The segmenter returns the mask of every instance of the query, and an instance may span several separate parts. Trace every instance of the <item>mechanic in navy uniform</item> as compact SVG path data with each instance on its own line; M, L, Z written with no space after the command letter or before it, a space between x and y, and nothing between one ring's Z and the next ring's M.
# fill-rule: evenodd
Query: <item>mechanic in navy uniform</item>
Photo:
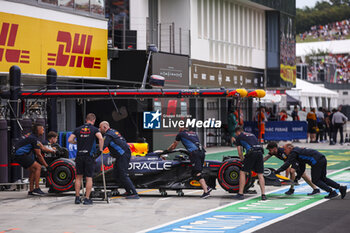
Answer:
M172 143L168 149L168 151L171 151L175 149L180 141L182 142L186 149L190 154L190 160L193 166L192 174L193 178L199 182L204 192L201 197L205 199L209 197L212 190L212 188L208 187L204 178L202 175L203 166L205 158L205 151L201 144L200 143L198 136L195 132L191 131L184 127L180 127L179 132L176 137L175 141Z
M124 195L126 199L138 199L140 198L132 182L127 173L131 156L131 151L129 146L126 141L117 130L111 129L109 123L106 121L102 121L99 126L101 133L104 134L104 144L103 148L109 147L108 148L112 157L116 158L114 165L114 171L117 179L119 178L126 191Z
M75 129L73 133L68 137L68 142L73 144L77 144L77 155L75 160L76 164L77 175L75 181L75 191L76 195L75 200L75 204L81 204L80 193L81 183L84 175L86 178L86 191L84 200L83 204L88 205L92 205L92 200L90 199L90 195L92 187L92 179L94 167L94 163L93 154L96 149L96 137L99 142L99 150L96 152L98 155L102 153L103 149L103 139L102 135L98 129L94 125L96 118L95 114L89 113L86 117L86 123L83 125Z
M284 148L278 146L276 142L269 142L266 148L270 152L264 158L264 162L266 161L273 156L274 156L281 160L285 162L287 159L287 157L284 152ZM293 162L291 167L287 168L286 172L288 169L289 171L291 181L295 181L296 175L297 172L299 175L300 170L299 169L299 165L297 161ZM301 177L305 180L307 184L308 184L313 188L313 192L306 194L309 195L314 195L320 193L320 191L312 182L309 176L304 172ZM284 193L287 195L291 195L295 192L294 185L293 183L290 188L287 192Z
M40 177L41 171L41 167L40 163L46 167L50 173L52 169L48 165L44 159L41 153L41 147L46 152L53 153L56 151L52 149L44 148L40 141L38 137L44 135L44 127L39 124L34 124L32 128L32 133L26 135L21 139L15 143L14 161L20 164L21 166L29 171L29 180L30 186L29 190L28 195L44 195L45 193L40 189L39 184ZM34 156L35 154L40 164L35 160Z
M259 184L261 191L261 199L266 201L265 188L265 182L263 174L264 170L263 153L263 147L259 144L258 140L254 134L248 133L243 131L243 128L239 127L235 129L236 137L236 142L238 154L240 158L243 162L243 166L241 170L240 170L239 191L235 197L236 198L241 200L245 198L243 193L246 180L246 173L250 173L253 169L258 175ZM242 147L247 151L243 158L243 151Z
M297 179L299 179L305 170L306 163L311 166L311 173L312 181L315 185L329 193L325 198L329 199L338 196L337 192L330 187L340 190L342 200L345 197L347 188L346 186L342 186L334 181L326 177L327 171L327 161L324 155L317 151L317 150L305 148L294 147L291 143L284 144L284 151L288 158L284 164L280 168L276 170L276 173L279 173L285 170L292 164L295 162L299 163L300 172L297 176Z

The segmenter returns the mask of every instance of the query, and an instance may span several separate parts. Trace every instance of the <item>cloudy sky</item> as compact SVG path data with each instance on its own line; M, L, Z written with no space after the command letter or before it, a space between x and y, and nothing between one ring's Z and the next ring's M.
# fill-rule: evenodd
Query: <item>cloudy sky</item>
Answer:
M322 1L320 0L296 0L296 7L298 8L302 8L306 6L310 7L314 7L317 1Z

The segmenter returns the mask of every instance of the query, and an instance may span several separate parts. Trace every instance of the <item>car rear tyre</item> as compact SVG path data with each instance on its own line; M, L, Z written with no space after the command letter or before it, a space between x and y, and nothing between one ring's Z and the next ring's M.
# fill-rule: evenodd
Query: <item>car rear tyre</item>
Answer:
M231 193L237 193L239 190L239 177L240 171L242 167L242 163L238 160L234 159L230 159L232 160L228 160L221 165L218 172L217 178L220 185L223 189ZM250 174L246 176L246 184L244 189L244 193L248 188L250 188L252 184L251 179L251 174Z
M57 192L62 192L72 190L74 187L74 181L76 177L76 173L75 162L71 160L63 158L56 160L50 164L51 169L52 167L52 172L48 173L47 178L47 182L49 187L53 190Z

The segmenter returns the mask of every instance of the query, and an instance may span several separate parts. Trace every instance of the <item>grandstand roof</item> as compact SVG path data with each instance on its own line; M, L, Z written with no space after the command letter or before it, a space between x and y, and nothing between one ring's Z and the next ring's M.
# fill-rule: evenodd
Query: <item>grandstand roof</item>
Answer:
M296 46L296 56L298 57L312 54L313 51L317 52L319 51L323 51L321 52L327 51L333 54L343 54L350 53L350 40L335 40L331 41L312 42L304 43L297 43Z

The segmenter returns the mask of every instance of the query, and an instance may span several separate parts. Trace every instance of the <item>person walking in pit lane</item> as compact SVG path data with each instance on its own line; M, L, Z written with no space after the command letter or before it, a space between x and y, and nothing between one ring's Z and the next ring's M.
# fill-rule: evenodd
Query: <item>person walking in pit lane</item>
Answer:
M316 150L305 148L294 147L291 143L284 144L284 151L287 156L287 160L285 162L275 173L277 174L287 169L292 163L298 162L300 171L295 179L299 180L302 175L305 171L306 163L311 166L311 173L312 181L315 185L329 193L325 198L330 199L338 196L338 193L331 188L339 189L342 199L346 196L347 186L342 186L336 182L326 177L327 171L327 161L325 156Z
M28 195L44 195L45 193L40 189L39 184L40 177L41 171L41 167L40 163L43 165L47 168L47 171L51 172L52 168L48 166L41 153L41 147L46 152L53 153L56 151L52 149L44 148L38 138L44 134L44 127L39 124L34 124L32 128L32 133L25 136L16 143L15 146L14 161L20 164L23 168L28 169L29 173L29 190ZM35 162L34 156L35 154L39 162L41 163Z
M266 148L270 152L264 158L264 162L266 161L273 156L275 156L279 159L285 162L287 160L287 156L284 153L284 148L278 146L276 142L269 142ZM320 193L320 191L311 181L310 177L304 172L301 177L305 180L307 184L308 184L313 188L313 192L306 194L309 195L314 195ZM286 171L289 170L290 178L294 182L296 177L296 173L300 173L299 169L300 170L297 162L294 162L291 167L287 168ZM287 192L284 193L287 195L291 195L295 192L294 185L293 183L290 188Z
M109 123L106 121L102 121L99 126L101 132L105 136L103 149L108 147L111 156L117 159L114 164L114 169L117 181L119 178L126 191L125 196L126 199L138 199L140 198L132 182L127 173L130 160L131 156L131 151L129 146L126 141L117 130L111 129Z
M102 135L98 129L94 125L96 118L95 114L89 113L86 117L86 123L83 125L75 129L73 133L68 137L68 142L72 144L77 144L77 155L75 160L76 164L77 175L75 181L75 193L76 195L75 200L75 204L81 204L80 193L81 183L84 175L86 178L86 190L85 197L83 203L85 205L90 205L93 203L90 197L91 190L93 185L92 180L94 165L93 153L95 149L96 143L96 137L99 142L99 149L96 154L101 154L103 150L103 139Z
M261 191L261 199L266 201L265 188L265 181L263 175L264 170L263 159L263 149L255 135L243 131L243 128L239 127L235 128L237 150L240 158L243 162L243 166L241 170L240 170L239 191L234 197L241 200L245 198L243 193L246 180L246 173L250 173L253 169L258 175L258 178ZM243 147L247 151L243 158Z
M179 132L176 137L174 142L172 143L168 149L168 151L171 151L175 149L180 141L190 153L190 160L192 164L193 168L192 173L193 178L199 182L204 192L201 197L205 199L209 197L212 190L212 188L207 186L206 182L203 176L202 175L203 166L205 158L205 151L201 144L200 143L198 136L195 132L191 131L190 132L187 128L181 127L180 126Z

